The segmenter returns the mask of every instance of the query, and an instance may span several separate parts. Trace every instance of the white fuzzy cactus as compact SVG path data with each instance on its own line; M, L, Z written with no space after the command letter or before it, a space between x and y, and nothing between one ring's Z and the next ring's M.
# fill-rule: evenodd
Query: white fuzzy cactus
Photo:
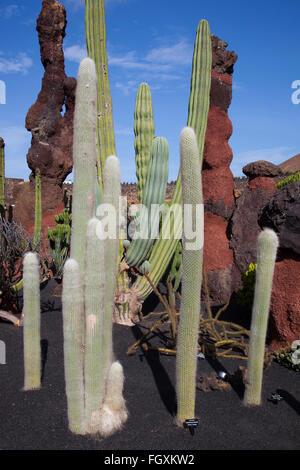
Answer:
M95 65L91 59L85 59L80 63L79 78L76 94L76 105L74 131L74 173L73 204L71 244L71 258L65 264L63 283L64 346L66 389L68 404L69 427L72 432L79 434L92 434L99 433L105 436L117 430L127 417L125 403L122 396L123 384L123 371L119 363L112 364L113 359L112 342L112 325L118 256L119 234L120 165L117 157L113 155L106 159L104 170L104 189L102 201L96 210L95 206L96 154L96 80ZM108 210L109 225L113 233L105 237L105 223L97 212L105 205ZM99 218L93 217L95 213Z
M202 182L198 148L196 136L192 128L187 127L182 130L180 138L181 169L182 179L183 225L184 231L182 261L183 268L182 281L182 295L177 345L176 364L177 416L177 422L182 425L185 420L194 418L195 408L196 375L197 359L197 349L199 330L203 253L203 236L204 224L203 219ZM193 223L196 239L193 249L186 238L187 230L185 212L188 204L193 210ZM200 217L197 221L195 215L197 207L200 208ZM198 230L195 229L198 224Z
M23 287L24 305L23 309L24 317L24 328L23 332L24 344L24 390L38 389L41 385L41 355L40 332L40 286L39 263L39 258L37 254L29 251L24 257L23 280Z
M261 396L265 345L270 303L274 270L278 245L278 238L273 230L266 228L260 234L258 238L257 268L254 298L252 311L248 360L248 369L247 380L244 398L244 404L248 406L261 405Z

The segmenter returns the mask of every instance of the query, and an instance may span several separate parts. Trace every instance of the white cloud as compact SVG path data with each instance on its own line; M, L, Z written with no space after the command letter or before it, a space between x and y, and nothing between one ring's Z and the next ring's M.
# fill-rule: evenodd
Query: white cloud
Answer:
M30 146L31 138L31 133L26 130L24 126L8 126L4 127L0 126L0 136L4 139L5 143L5 173L6 177L11 177L28 179L27 176L31 172L27 165L26 155Z
M71 61L80 63L83 58L87 57L87 51L85 46L76 45L72 45L74 46L67 47L64 51L65 58Z
M12 5L9 5L4 8L0 9L0 17L4 18L5 20L9 19L16 14L20 14L19 13L20 6L19 6L15 4L10 4Z
M12 59L7 59L3 58L1 53L0 60L0 72L3 73L19 73L26 74L33 63L30 57L25 53L19 53L16 58Z
M139 83L151 80L151 89L157 89L162 87L161 82L179 80L182 78L182 72L185 66L190 65L192 61L193 47L184 39L183 39L171 45L165 45L152 49L142 57L135 50L129 51L123 54L115 52L114 47L108 44L108 65L110 69L116 67L123 70L126 74L123 80L115 82L115 87L119 89L126 95L136 90ZM65 59L79 63L87 54L86 47L82 45L75 45L65 48ZM155 79L156 83L152 83Z
M181 39L178 43L170 46L165 46L154 48L146 55L145 60L152 63L159 64L168 64L169 66L176 65L190 65L192 60L193 54L193 48L185 39Z

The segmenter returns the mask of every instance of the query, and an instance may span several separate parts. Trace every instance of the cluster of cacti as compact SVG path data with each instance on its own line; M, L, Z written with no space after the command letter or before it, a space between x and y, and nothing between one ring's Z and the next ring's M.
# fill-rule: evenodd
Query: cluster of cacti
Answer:
M0 140L0 216L3 217L5 212L5 154L4 149L5 145L4 141L1 137Z
M104 0L86 0L86 38L88 54L97 64L98 83L103 87L102 92L99 87L98 120L103 140L102 146L107 145L111 151L101 153L101 163L102 167L108 154L114 152L114 145L111 102L108 77L106 46L106 31L104 9ZM206 20L201 20L198 26L195 43L194 51L187 125L193 128L196 134L199 148L200 165L202 165L202 158L207 122L207 117L209 108L212 58L209 26ZM125 258L128 265L133 266L140 266L147 256L151 266L149 276L153 284L157 285L171 262L182 234L181 199L181 176L179 172L171 203L174 219L169 238L162 237L164 232L169 229L169 220L167 216L161 224L161 230L156 240L134 240L125 253ZM139 87L136 99L134 128L135 132L135 145L139 201L144 203L145 191L148 204L154 204L153 193L158 194L161 183L152 180L149 172L150 168L150 149L155 145L152 103L150 90L147 84L143 83ZM123 271L118 277L118 291L129 298L131 293L136 298L136 302L127 302L127 308L138 308L152 291L152 287L144 277L138 275L134 284L129 287L129 280L127 272ZM129 319L134 317L136 312L126 310L123 303L123 316ZM166 165L165 159L161 159L161 167L156 170L161 177L164 173L163 164ZM150 199L146 191L147 183L149 191Z
M191 86L188 119L187 125L194 129L197 139L199 150L200 167L202 162L209 106L209 102L211 81L211 66L212 62L211 41L208 22L205 20L201 20L198 26L195 42L191 80ZM161 236L164 231L164 225L163 225L159 236L153 246L149 259L151 266L149 276L153 284L157 285L169 264L175 252L178 242L181 238L182 230L182 224L181 211L174 211L174 225L171 230L170 239L165 239ZM152 288L144 277L139 277L135 282L133 286L134 291L138 293L140 299L144 300L151 293ZM181 175L179 173L171 202L171 208L181 204Z
M62 270L70 249L71 231L71 226L72 216L69 212L67 208L65 208L62 214L55 215L55 222L56 228L48 230L48 237L50 248L52 255L54 268L55 272L55 276L59 278L62 276Z
M39 258L36 253L30 252L24 256L23 273L23 295L24 303L23 307L24 323L23 335L24 343L24 390L40 389L41 381L41 355L40 332L40 285L39 262Z
M261 401L261 395L265 345L270 303L274 270L278 245L278 238L273 230L266 228L260 234L258 238L257 269L254 298L252 311L250 337L248 360L248 369L247 380L244 398L244 405L260 405Z
M112 341L112 318L114 306L119 238L119 224L120 170L117 156L109 156L105 162L103 179L104 187L102 203L104 207L109 207L108 226L113 228L113 236L105 237L104 222L93 216L95 211L96 151L96 123L97 79L94 61L87 58L81 62L78 75L74 124L73 158L74 168L73 203L71 245L71 258L66 262L64 270L63 287L64 356L69 425L71 431L78 434L97 433L108 435L120 428L127 418L127 412L122 394L123 384L123 371L119 362L113 362Z
M196 136L192 128L186 127L181 131L180 142L183 215L183 241L182 264L182 293L177 344L176 367L177 413L177 421L182 424L188 419L193 419L195 412L195 402L197 355L197 350L199 331L200 309L203 257L204 221L201 168L199 158L199 152ZM195 239L193 243L187 238L188 224L191 226Z
M142 202L138 219L139 225L133 236L134 238L126 254L126 260L129 266L140 266L142 262L146 259L159 231L159 210L161 205L165 203L165 198L168 175L168 170L169 148L167 140L161 136L153 140L151 148L151 154L146 173L146 181L142 195Z

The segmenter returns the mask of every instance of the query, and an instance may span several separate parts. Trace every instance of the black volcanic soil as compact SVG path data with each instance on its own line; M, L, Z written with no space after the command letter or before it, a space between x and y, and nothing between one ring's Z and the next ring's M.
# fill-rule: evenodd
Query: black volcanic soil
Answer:
M68 430L66 397L64 387L63 345L61 299L52 295L54 285L52 280L42 291L42 315L41 332L43 356L42 388L37 391L23 392L23 330L3 321L0 322L0 339L6 343L6 365L0 365L0 449L21 450L25 449L36 450L144 450L283 450L300 449L300 374L274 363L264 372L262 406L253 408L245 408L242 403L243 387L232 388L228 391L214 391L207 393L197 390L196 414L199 419L199 426L192 437L188 430L179 428L174 424L175 400L175 357L162 355L155 351L146 352L140 348L133 356L126 356L127 350L146 329L143 325L128 327L114 325L114 353L124 366L125 380L124 392L130 416L122 431L106 439L100 440L74 435ZM198 360L198 374L211 374L222 370L232 374L240 364L246 366L245 361L231 360ZM269 399L275 391L284 398L276 404ZM160 340L158 335L153 341L157 346Z

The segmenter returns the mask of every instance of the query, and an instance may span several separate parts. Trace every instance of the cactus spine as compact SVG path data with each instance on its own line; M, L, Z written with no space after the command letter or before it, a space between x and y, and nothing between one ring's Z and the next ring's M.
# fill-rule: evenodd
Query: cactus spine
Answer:
M161 136L153 140L151 150L151 157L148 165L147 178L143 194L141 214L140 219L140 232L142 237L145 236L148 238L138 238L133 240L126 254L126 261L131 266L140 265L146 258L156 238L151 239L151 235L156 237L157 233L151 234L152 224L152 216L159 215L154 213L154 204L159 205L163 204L165 200L166 189L168 176L168 170L169 148L167 140ZM158 233L159 227L156 228Z
M183 243L182 264L183 268L182 281L182 294L176 360L176 378L178 409L177 414L178 423L183 423L187 419L194 418L195 408L195 400L197 356L197 348L199 329L203 252L203 230L204 232L202 189L201 168L199 158L199 152L196 136L192 128L187 127L182 130L180 138L181 169L182 181L183 223ZM193 210L192 216L193 228L196 234L195 249L189 249L186 236L188 222L185 213L188 204ZM200 208L200 220L196 218L196 207ZM197 223L201 225L197 231Z
M134 127L135 139L134 143L138 192L138 199L141 204L143 201L143 193L146 181L148 165L150 160L152 140L153 140L155 129L153 118L153 111L151 94L150 89L147 83L142 83L139 87L137 92L134 115Z
M198 25L194 48L193 63L191 79L191 87L189 105L188 126L193 127L196 134L198 143L200 164L202 163L209 106L211 79L212 54L211 49L211 40L210 36L209 25L206 20L201 20ZM174 225L174 229L169 240L162 239L161 234L153 247L149 260L151 264L151 268L149 276L155 285L158 283L170 262L175 251L182 232L181 220L181 213L175 216ZM150 294L152 290L145 278L138 278L133 287L141 299L145 299ZM177 204L181 204L181 176L179 172L171 203L172 205ZM162 264L161 260L164 260Z
M258 238L257 270L253 306L252 311L248 360L248 373L244 399L244 404L250 406L261 405L261 397L265 344L272 286L274 270L278 245L278 238L273 230L266 228L260 234Z
M4 217L5 211L5 154L4 149L5 145L4 141L1 137L0 140L0 216Z
M39 264L39 259L37 254L29 251L24 258L23 278L24 314L24 328L23 332L24 338L24 370L25 374L24 383L24 390L40 389L41 381L41 357L40 334L40 287Z
M106 30L105 17L104 0L85 0L85 21L86 41L88 56L95 62L96 66L98 81L98 91L97 126L98 130L97 137L97 161L98 179L101 190L103 185L103 176L105 160L110 155L116 155L112 110L112 104L109 81L106 46Z

